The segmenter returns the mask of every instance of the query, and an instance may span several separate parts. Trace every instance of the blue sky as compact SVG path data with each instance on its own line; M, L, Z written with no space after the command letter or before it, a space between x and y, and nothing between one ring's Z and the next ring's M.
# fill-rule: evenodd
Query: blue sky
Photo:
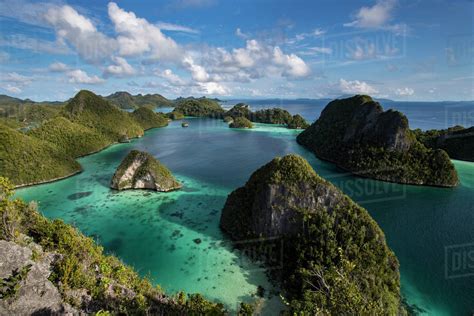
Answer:
M0 93L36 100L65 100L83 88L104 95L124 90L134 93L159 93L171 98L190 95L199 96L262 98L318 98L360 93L398 100L474 100L474 64L473 23L474 1L414 0L321 1L231 0L109 1L0 1Z

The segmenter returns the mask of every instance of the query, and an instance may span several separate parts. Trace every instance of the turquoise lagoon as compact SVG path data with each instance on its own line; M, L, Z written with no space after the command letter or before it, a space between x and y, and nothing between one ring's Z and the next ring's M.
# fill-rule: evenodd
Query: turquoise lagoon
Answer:
M453 278L458 272L452 265L450 247L474 242L474 163L454 161L461 179L460 187L449 189L398 185L354 177L339 170L329 163L321 161L296 143L295 138L298 132L277 126L257 124L254 130L231 130L220 120L192 118L189 128L182 128L179 122L173 122L167 127L148 131L143 138L134 140L128 144L118 144L96 154L79 159L85 171L65 180L18 190L17 195L29 201L38 200L40 209L48 218L60 218L76 226L84 233L95 238L110 253L115 254L170 293L183 290L189 293L200 292L210 299L222 302L231 310L235 310L239 301L253 301L258 285L266 288L263 313L273 315L282 307L276 291L269 283L262 268L251 263L231 248L228 241L218 229L220 213L227 195L236 188L243 185L253 171L276 156L294 153L304 156L319 174L335 184L367 209L385 232L388 243L401 262L402 291L406 300L419 314L434 315L466 315L474 310L474 278L467 276ZM183 190L167 193L140 191L117 192L109 189L109 182L120 161L132 149L146 150L166 164L183 184Z

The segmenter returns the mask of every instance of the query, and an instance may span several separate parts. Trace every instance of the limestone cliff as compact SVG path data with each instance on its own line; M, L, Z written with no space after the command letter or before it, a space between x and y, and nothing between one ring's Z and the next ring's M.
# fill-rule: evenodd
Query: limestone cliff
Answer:
M303 158L296 155L289 155L282 158L276 158L253 173L245 185L232 192L228 197L221 214L220 227L235 240L240 241L235 246L244 248L246 252L263 259L266 264L270 262L278 267L276 273L284 290L283 294L290 303L290 314L357 315L400 314L403 309L400 304L400 290L398 262L395 256L386 244L384 234L365 209L356 204L333 185L317 175L311 167ZM273 240L278 241L269 247L268 242Z
M175 190L180 188L181 186L177 180L173 176L169 170L156 159L148 153L135 150L132 150L123 160L113 176L111 183L111 187L118 190L131 189L149 189L164 192Z
M457 185L458 180L456 171L447 154L443 151L432 150L427 148L419 142L409 128L408 119L401 112L390 110L384 111L381 105L368 96L359 95L349 98L330 102L322 112L319 119L297 137L297 142L313 151L319 158L336 163L341 168L361 176L387 181L400 183L449 187Z

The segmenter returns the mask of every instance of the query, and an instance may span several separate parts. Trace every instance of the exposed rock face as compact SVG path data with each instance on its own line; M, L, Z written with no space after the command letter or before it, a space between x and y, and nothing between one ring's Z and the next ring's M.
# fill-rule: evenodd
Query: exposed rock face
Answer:
M253 173L246 185L232 192L229 196L222 212L220 226L236 240L257 236L268 237L287 235L294 235L302 232L303 226L303 217L305 213L320 210L331 212L336 205L348 203L348 201L342 193L331 184L318 176L304 159L295 155L289 155L282 158L276 158Z
M147 189L165 192L179 189L181 186L176 180L168 169L152 156L145 152L141 152L133 149L124 159L116 171L111 182L111 187L118 190L131 189Z
M338 310L338 303L332 304L311 295L319 290L324 292L325 288L316 288L322 284L318 268L326 272L322 281L333 289L334 293L346 293L348 284L355 297L362 298L352 301L352 294L343 299L354 307L350 314L396 314L400 306L398 261L386 244L384 234L366 210L356 204L334 186L317 175L311 167L301 156L289 155L282 158L276 158L253 173L245 185L232 192L228 197L221 214L220 227L234 239L239 241L236 246L244 248L249 244L251 253L264 260L268 264L275 261L275 256L268 252L266 244L269 240L281 240L281 258L277 250L276 263L283 265L278 272L287 300L297 302L289 314L304 310L309 314L315 314L317 309L325 314L344 314L343 309ZM345 285L339 283L339 277L347 273L351 274L351 280ZM341 267L341 256L353 263L353 268ZM339 271L331 275L328 271L335 270ZM317 272L308 274L308 270ZM257 245L257 239L261 244Z
M336 163L340 167L362 176L388 181L401 183L450 187L456 185L458 181L454 167L445 153L429 150L421 144L410 130L407 118L400 112L391 110L385 111L379 103L374 101L368 96L359 95L349 98L330 102L322 112L319 119L297 137L298 142L312 151L320 158Z
M45 315L55 314L66 315L79 315L80 313L68 304L64 303L58 290L48 278L52 270L52 263L56 260L56 255L49 253L43 253L39 246L35 245L41 254L40 258L35 261L32 260L32 250L27 247L21 246L13 242L0 240L0 256L2 260L0 267L0 276L4 281L9 280L8 286L3 286L1 290L4 293L10 289L10 297L0 300L0 315L30 315L43 313Z

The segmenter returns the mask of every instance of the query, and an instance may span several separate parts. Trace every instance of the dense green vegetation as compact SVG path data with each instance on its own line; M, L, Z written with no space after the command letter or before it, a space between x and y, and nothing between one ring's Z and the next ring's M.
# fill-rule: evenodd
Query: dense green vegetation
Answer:
M296 155L289 155L282 158L276 158L253 173L245 185L230 194L222 212L221 227L236 240L262 240L261 248L251 242L252 251L262 256L267 263L277 264L282 270L274 270L274 275L283 287L283 297L289 307L288 315L399 315L404 313L400 300L400 284L398 260L386 244L384 234L366 210L355 203L334 186L317 175L311 167L303 158ZM278 237L276 246L282 245L280 258L280 249L264 243L267 237L273 238ZM246 243L239 242L236 246L246 248ZM276 250L277 258L275 252L269 253L268 249Z
M159 287L155 287L146 279L141 278L131 267L125 265L116 257L108 256L103 253L103 248L97 245L94 240L83 235L75 228L59 220L48 220L37 211L34 203L27 204L18 199L12 199L13 193L13 187L6 178L0 177L0 217L3 219L0 224L0 239L16 242L21 245L31 246L31 240L42 248L40 253L34 248L35 257L43 255L43 251L59 254L61 257L53 263L53 272L49 279L58 289L64 301L81 311L90 314L96 313L122 315L224 315L226 312L221 304L215 304L205 300L200 294L186 295L182 292L172 297L166 296ZM84 303L73 294L74 290L83 291L90 296L92 301ZM21 270L24 275L29 272Z
M178 111L173 111L171 112L166 114L166 116L172 120L180 120L185 118L184 114Z
M120 91L121 92L116 92L111 95L104 97L118 107L122 109L135 109L146 106L153 109L159 107L169 107L173 106L173 101L169 100L161 95L159 94L148 94L144 95L140 94L136 95L132 95L128 92Z
M135 137L143 135L145 129L164 126L168 125L168 119L164 114L156 113L148 106L144 105L132 113L124 112L92 92L83 90L68 102L66 106L29 104L20 100L16 104L23 107L25 111L0 120L2 147L0 154L0 175L9 177L16 185L33 184L67 176L79 171L81 166L73 159L78 157L98 151L115 142L122 142ZM25 125L25 121L28 125L25 134L20 131ZM26 114L27 119L17 121Z
M422 131L419 129L413 130L413 133L420 142L427 147L433 149L441 149L447 152L450 158L469 161L474 161L474 127L469 128L465 128L461 126L455 126L450 128L442 130L434 130Z
M302 116L298 115L293 116L287 111L279 108L265 109L254 112L251 111L249 105L242 103L238 103L229 110L224 114L224 120L226 117L234 119L241 118L245 118L251 122L271 124L278 124L285 125L289 128L295 129L298 128L306 129L309 125Z
M222 118L224 111L217 101L214 100L202 97L204 98L191 98L181 99L177 100L175 108L173 112L181 113L186 116L207 117Z
M111 187L118 190L140 188L155 189L159 191L168 191L177 189L182 187L172 174L170 170L151 155L149 153L136 150L132 150L123 160L117 169L112 180ZM136 168L132 174L127 174L127 171L131 169L135 164ZM136 186L139 181L142 186L138 187Z
M144 130L147 130L152 128L163 127L168 125L168 119L165 115L160 113L156 113L148 107L140 107L132 113L132 117L139 123Z
M335 163L340 167L361 176L392 182L449 187L457 185L458 180L456 171L447 154L441 150L432 150L427 148L417 140L415 136L409 129L408 120L402 113L390 110L384 112L380 104L374 101L368 96L357 96L330 102L323 111L319 119L297 137L299 143L315 153L318 157Z
M58 150L63 152L69 156L75 158L99 151L110 144L110 141L103 135L96 130L84 126L70 121L63 117L57 117L43 123L40 127L31 130L27 133L28 135L42 140L47 141L56 146Z
M107 137L112 142L116 142L122 137L132 138L143 135L143 129L130 115L114 106L104 99L89 91L82 90L72 99L68 103L65 107L64 116L72 121L83 125L92 129L96 129Z
M56 146L49 142L38 139L35 137L29 136L1 124L0 125L0 175L12 179L16 185L25 184L29 184L41 182L70 175L80 171L81 167L72 157Z
M237 117L233 119L233 120L229 125L230 128L253 128L253 125L251 121L244 117Z
M291 121L287 124L288 128L293 129L305 129L309 127L309 125L306 121L301 115L297 114L293 116Z

